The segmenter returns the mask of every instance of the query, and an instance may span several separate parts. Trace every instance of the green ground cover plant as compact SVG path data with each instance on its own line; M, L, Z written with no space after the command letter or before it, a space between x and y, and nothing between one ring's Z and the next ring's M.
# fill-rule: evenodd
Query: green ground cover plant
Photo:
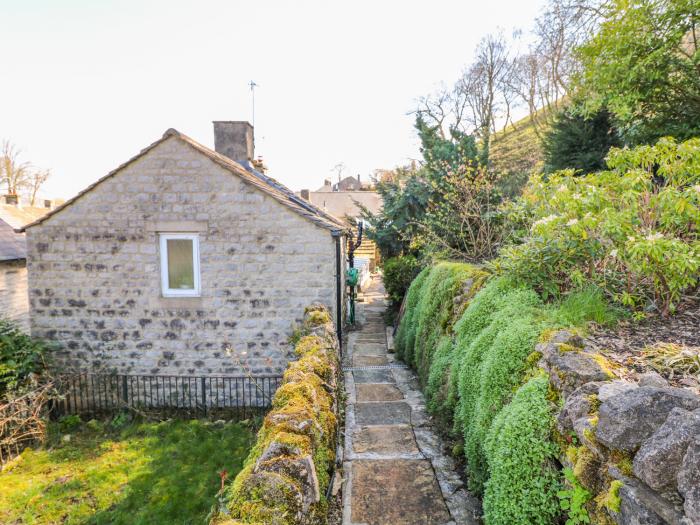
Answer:
M512 400L496 417L485 442L485 449L491 471L487 482L483 501L485 522L491 525L510 525L549 524L555 522L560 508L556 493L560 487L559 474L554 467L554 460L557 455L557 447L550 441L551 407L547 399L548 377L540 376L532 379L517 390Z
M0 473L0 523L47 524L91 524L130 525L166 523L175 525L204 524L221 482L219 473L225 470L230 478L237 474L254 440L254 422L216 424L200 420L171 420L157 423L136 422L122 426L93 421L83 424L77 417L50 425L48 441L45 446L26 450Z
M563 479L550 460L555 457L557 448L550 433L554 406L547 398L547 378L538 374L536 365L539 357L534 347L546 334L563 327L584 330L589 322L608 324L618 318L620 313L607 305L604 294L592 285L567 294L560 301L545 303L539 294L526 284L505 276L488 278L482 270L462 263L441 263L423 271L410 287L396 345L399 356L416 368L422 380L429 408L443 428L464 444L454 448L465 454L470 489L483 497L488 523L549 523L561 510L557 495ZM473 279L470 293L464 295L463 286L467 279Z

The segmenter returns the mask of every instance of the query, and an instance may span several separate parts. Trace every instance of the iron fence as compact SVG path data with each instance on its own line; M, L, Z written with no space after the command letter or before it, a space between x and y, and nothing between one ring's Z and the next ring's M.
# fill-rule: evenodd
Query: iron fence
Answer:
M247 417L258 414L264 414L270 406L273 395L282 382L282 376L167 376L100 374L81 373L57 378L59 398L53 401L51 411L54 416L92 414L96 415L116 412L127 408L139 411L173 412L181 414L208 415L220 413L229 417Z

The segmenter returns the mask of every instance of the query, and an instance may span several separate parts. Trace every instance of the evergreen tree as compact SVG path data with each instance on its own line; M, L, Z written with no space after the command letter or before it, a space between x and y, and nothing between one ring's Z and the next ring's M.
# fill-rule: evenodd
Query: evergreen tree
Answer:
M589 116L583 115L573 107L559 114L544 137L543 146L545 161L544 169L546 173L551 173L559 170L571 168L579 170L583 173L589 173L605 169L605 157L612 146L621 146L619 137L611 121L611 116L606 109L601 109Z

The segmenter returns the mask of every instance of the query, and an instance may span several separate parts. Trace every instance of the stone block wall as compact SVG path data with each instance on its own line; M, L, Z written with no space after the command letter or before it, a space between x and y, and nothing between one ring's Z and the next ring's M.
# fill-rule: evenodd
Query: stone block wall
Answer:
M27 231L31 335L59 342L62 349L55 354L56 365L64 370L115 371L132 374L219 375L246 372L254 374L280 373L291 356L287 341L295 323L300 323L304 306L318 302L335 311L335 239L326 231L245 182L173 135L99 184L68 206ZM190 298L162 297L160 279L159 232L197 232L200 237L202 297Z
M29 332L29 305L27 289L27 275L26 260L3 261L0 262L0 318L7 319L14 322L25 332Z
M560 397L561 408L556 421L556 429L562 451L562 463L571 469L578 482L591 496L586 506L592 523L627 525L687 525L700 523L700 397L690 389L670 387L665 379L653 372L641 375L638 382L615 379L602 356L586 347L582 338L567 331L555 333L549 342L538 344L537 351L542 354L541 366L548 372L554 389Z

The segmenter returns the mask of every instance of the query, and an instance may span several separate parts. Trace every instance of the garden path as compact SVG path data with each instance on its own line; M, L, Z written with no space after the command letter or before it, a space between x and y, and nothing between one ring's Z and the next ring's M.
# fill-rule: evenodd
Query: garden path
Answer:
M376 276L369 287L360 295L357 310L358 327L349 333L347 348L344 358L345 384L347 396L344 461L343 525L477 525L480 508L478 500L467 492L450 457L445 455L443 442L433 430L416 377L388 351L387 330L382 316L387 304L381 277Z

